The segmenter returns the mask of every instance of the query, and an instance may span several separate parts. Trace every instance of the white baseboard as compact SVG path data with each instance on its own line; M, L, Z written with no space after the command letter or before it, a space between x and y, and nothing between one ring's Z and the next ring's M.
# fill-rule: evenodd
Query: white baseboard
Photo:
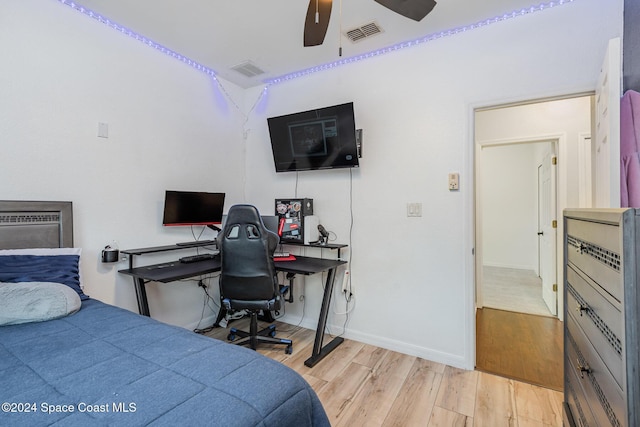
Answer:
M534 271L536 270L536 267L532 266L518 265L509 264L495 263L489 262L485 262L482 264L486 267L506 268L513 269L523 270Z
M348 329L343 333L343 325L327 325L329 330L332 335L340 335L345 338L367 344L416 357L462 369L469 370L473 370L475 366L468 366L463 356L452 354L399 341L385 338ZM278 319L278 320L288 324L297 325L315 331L318 322L311 319L304 319L301 323L299 317L289 316L284 316Z

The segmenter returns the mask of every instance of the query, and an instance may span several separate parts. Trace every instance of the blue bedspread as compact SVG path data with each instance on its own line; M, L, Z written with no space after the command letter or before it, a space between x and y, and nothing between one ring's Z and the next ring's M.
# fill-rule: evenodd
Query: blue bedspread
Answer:
M0 426L32 426L49 425L72 426L115 425L192 426L328 426L329 422L320 402L314 392L302 377L289 368L251 350L206 337L94 300L87 300L78 313L59 320L0 327Z

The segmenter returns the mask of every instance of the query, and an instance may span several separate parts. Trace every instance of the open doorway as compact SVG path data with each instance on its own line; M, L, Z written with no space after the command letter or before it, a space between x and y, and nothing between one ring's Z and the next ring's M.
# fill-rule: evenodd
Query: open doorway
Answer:
M480 213L482 232L481 255L483 259L481 289L478 300L478 306L530 314L553 316L557 315L557 301L553 286L557 283L556 234L555 222L556 210L557 138L552 140L504 142L497 144L486 143L480 146L477 155L481 157L479 162L482 166L479 189Z
M562 307L562 241L562 224L560 220L563 208L579 206L582 202L580 188L590 180L589 173L593 168L590 164L578 162L591 162L589 156L580 155L591 131L593 94L493 107L476 110L474 120L475 125L476 241L476 304L478 308L484 307L483 272L485 266L494 266L533 270L536 277L541 275L538 252L547 242L541 242L540 236L552 234L543 228L550 227L555 230L555 242L551 242L553 248L545 253L554 253L555 268L550 276L555 278L557 302L549 307L552 314L562 315L555 307ZM550 195L548 208L539 201L543 191L538 173L544 167L552 168L554 174L548 182L556 196Z
M557 308L562 306L562 210L567 206L578 206L580 196L577 190L592 169L591 165L578 163L578 150L584 150L584 142L590 133L593 95L588 95L487 108L475 110L476 254L476 368L497 374L553 388L562 387L562 312ZM534 299L523 301L522 296L527 290ZM533 369L516 371L508 367L537 367ZM501 282L499 288L488 286L493 279Z

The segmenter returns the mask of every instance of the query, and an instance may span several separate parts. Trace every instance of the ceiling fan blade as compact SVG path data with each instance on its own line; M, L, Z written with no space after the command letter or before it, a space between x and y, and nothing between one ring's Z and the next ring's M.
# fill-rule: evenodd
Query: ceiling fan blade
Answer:
M374 0L378 3L388 8L401 15L416 21L420 21L433 10L437 3L433 0Z
M332 0L310 0L306 16L304 30L304 47L321 45L323 43L328 27L331 14L332 4Z

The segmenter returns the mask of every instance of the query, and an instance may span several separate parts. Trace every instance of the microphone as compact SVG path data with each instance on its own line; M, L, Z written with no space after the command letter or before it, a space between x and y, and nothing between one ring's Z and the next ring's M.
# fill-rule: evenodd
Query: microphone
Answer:
M329 234L322 224L318 224L318 228L317 226L318 231L322 237L321 236L320 242L321 240L321 244L326 244L328 240Z

